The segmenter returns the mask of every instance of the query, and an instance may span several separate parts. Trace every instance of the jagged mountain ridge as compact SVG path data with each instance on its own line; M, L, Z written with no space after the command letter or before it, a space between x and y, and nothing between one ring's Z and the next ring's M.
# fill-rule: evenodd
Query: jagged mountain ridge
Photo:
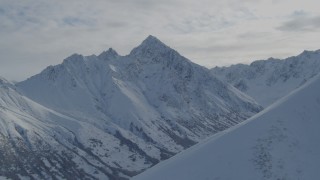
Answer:
M231 84L243 92L254 98L258 103L266 107L298 87L302 85L320 72L320 50L315 51L305 51L299 55L287 58L283 60L271 58L267 60L261 60L252 62L250 65L239 64L228 67L216 67L211 70L214 75Z
M185 180L204 179L241 179L252 180L261 179L266 180L281 179L288 180L311 179L318 179L320 175L318 167L320 166L320 142L319 140L320 134L319 130L320 126L319 116L320 118L320 75L317 75L304 85L251 118L231 128L211 137L165 161L160 163L143 173L133 178L133 180L160 180L164 179L169 180L181 179Z
M34 134L36 140L28 143L42 142L52 149L59 149L54 157L60 158L62 150L71 156L66 159L57 160L60 167L69 166L72 170L75 177L80 179L85 178L93 179L98 178L110 179L127 178L188 147L210 135L232 126L240 122L261 110L261 107L250 98L233 87L224 83L212 76L209 70L191 62L153 36L149 36L141 45L136 48L127 56L120 56L112 48L98 55L84 56L75 54L65 59L62 64L48 67L39 74L17 84L10 90L15 91L15 96L29 99L26 104L37 104L37 108L25 112L26 116L30 116L30 121L40 122L21 127L22 131L31 127L27 136ZM45 173L44 178L68 178L69 173L63 171L55 174ZM46 163L47 158L38 153L36 162L41 162L41 168L48 169ZM19 125L25 119L17 117L10 120ZM4 142L12 143L16 142L3 133ZM38 124L42 124L44 129L40 134L36 131ZM32 170L30 163L25 162L21 167ZM26 173L17 173L17 171L7 171L24 177ZM17 106L15 111L23 111L24 106ZM50 129L58 124L60 131ZM32 172L36 178L41 170ZM58 136L61 138L52 140L54 136ZM26 143L28 141L22 138L22 142ZM70 162L67 166L62 162ZM3 148L9 153L9 149ZM34 154L30 152L30 158ZM51 140L40 140L46 138ZM3 97L7 94L3 92ZM13 128L9 130L15 132Z

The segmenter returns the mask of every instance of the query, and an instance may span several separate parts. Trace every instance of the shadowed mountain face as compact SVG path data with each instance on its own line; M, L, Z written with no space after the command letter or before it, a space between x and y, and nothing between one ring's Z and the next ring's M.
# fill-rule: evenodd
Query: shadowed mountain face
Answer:
M320 72L320 50L315 51L305 51L297 56L287 58L283 60L271 58L264 60L255 61L249 65L239 64L228 67L216 67L210 70L211 72L222 80L231 84L243 92L254 98L258 103L266 107L298 87L302 85Z
M98 55L86 56L75 54L65 59L62 64L48 67L40 73L14 86L9 83L2 83L0 96L2 101L0 132L1 152L11 158L4 161L0 165L3 170L0 175L14 178L22 176L27 176L31 178L46 178L108 179L115 179L128 178L194 144L203 138L235 125L263 109L251 99L233 87L222 82L214 77L209 70L193 63L151 35L127 56L120 56L112 48Z

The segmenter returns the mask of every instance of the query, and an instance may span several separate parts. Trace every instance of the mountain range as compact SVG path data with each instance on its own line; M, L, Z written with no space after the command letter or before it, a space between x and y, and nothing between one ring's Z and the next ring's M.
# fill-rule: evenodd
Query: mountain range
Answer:
M218 67L208 69L192 62L153 36L149 36L126 56L119 55L112 47L98 55L85 56L74 53L60 64L48 67L41 72L23 81L14 84L0 77L0 179L128 179L151 167L156 166L133 179L279 179L315 179L320 176L315 168L319 166L318 122L320 104L318 95L320 84L320 51L305 51L299 55L282 60L271 58L264 60L255 61L249 65L239 64L228 67Z
M253 98L260 104L265 107L270 105L297 88L301 86L320 72L320 49L315 51L303 51L300 55L291 57L284 59L280 59L270 58L266 60L260 60L252 62L250 65L238 64L227 67L216 67L210 70L212 73L223 81L232 84L232 85Z
M99 55L83 56L78 54L74 54L64 60L61 64L48 67L38 74L14 85L2 78L0 84L0 178L5 177L15 179L25 178L34 179L127 179L214 134L231 127L241 122L262 110L262 107L251 98L231 85L220 80L208 69L193 63L160 41L155 37L149 36L126 56L121 56L111 48Z

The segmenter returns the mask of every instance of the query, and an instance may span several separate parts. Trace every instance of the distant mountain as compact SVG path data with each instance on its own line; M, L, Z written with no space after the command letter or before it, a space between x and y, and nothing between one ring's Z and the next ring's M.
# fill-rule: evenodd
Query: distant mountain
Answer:
M222 180L237 179L254 180L258 179L273 180L278 179L289 180L312 179L319 179L320 175L320 143L319 139L320 135L320 77L319 75L297 90L248 120L219 134L215 135L168 160L162 162L138 176L133 178L133 180L172 180L181 179L185 180L204 179L216 179Z
M68 178L85 179L115 179L128 178L179 152L184 149L213 134L235 125L260 111L262 107L258 105L252 99L235 88L219 80L212 75L209 70L193 63L151 35L142 44L132 50L130 54L125 56L120 56L112 48L98 55L86 56L75 54L65 59L62 64L50 66L38 74L14 86L4 83L0 96L2 100L1 129L2 139L0 143L3 159L8 153L11 160L3 160L0 164L1 176L16 178L26 176L31 178L55 179ZM7 106L13 104L12 108Z
M239 64L228 67L216 67L211 70L214 75L231 84L243 92L254 98L258 103L266 107L298 87L302 85L320 72L320 50L315 51L305 51L299 55L294 57L290 57L283 60L271 58L267 60L263 60L255 61L249 65Z

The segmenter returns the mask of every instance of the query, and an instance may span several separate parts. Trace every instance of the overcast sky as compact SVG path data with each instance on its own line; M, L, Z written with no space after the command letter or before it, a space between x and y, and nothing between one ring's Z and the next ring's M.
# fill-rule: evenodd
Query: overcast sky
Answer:
M163 42L194 62L204 66L210 67L228 65L235 63L249 63L255 60L271 57L282 58L299 54L305 49L310 50L320 49L320 1L316 0L184 0L0 0L0 75L10 80L20 81L39 72L47 66L61 63L63 59L72 54L77 53L85 55L98 54L112 46L120 55L127 55L132 48L138 45L150 34L155 36Z

